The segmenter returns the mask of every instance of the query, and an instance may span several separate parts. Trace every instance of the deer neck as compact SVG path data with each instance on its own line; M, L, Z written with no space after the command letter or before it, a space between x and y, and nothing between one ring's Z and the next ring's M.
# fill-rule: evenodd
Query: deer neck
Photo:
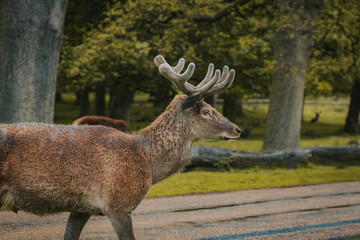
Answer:
M152 167L153 184L175 173L180 171L190 162L191 156L191 146L195 138L191 136L190 129L187 125L184 116L178 116L181 114L178 109L170 104L164 113L157 118L151 125L140 132L137 136L138 136L140 148L147 159L149 159Z

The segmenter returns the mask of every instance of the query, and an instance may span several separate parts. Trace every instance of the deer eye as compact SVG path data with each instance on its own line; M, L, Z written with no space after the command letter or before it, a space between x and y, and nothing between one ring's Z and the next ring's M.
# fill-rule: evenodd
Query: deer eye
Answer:
M202 114L203 112L203 115L209 115L210 113L210 111L208 110L203 110Z

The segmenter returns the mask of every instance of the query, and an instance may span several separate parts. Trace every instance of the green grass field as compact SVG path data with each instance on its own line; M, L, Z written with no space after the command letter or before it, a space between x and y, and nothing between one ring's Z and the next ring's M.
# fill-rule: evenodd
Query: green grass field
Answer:
M177 174L153 186L146 197L154 197L174 195L227 191L247 189L293 186L334 182L351 181L360 180L360 166L347 166L342 169L330 166L324 166L311 165L295 169L267 169L255 168L243 170L239 169L233 169L229 172L218 172L201 170ZM306 104L304 108L304 120L302 124L301 141L299 145L303 147L310 146L342 146L351 144L355 144L360 141L360 135L351 135L343 133L342 130L345 120L347 111L347 105L337 104L334 99L325 99L333 102L326 104ZM261 151L264 137L268 104L244 104L244 116L237 118L235 122L243 129L251 129L249 136L235 141L219 141L197 142L193 144L197 145L200 144L247 151ZM55 123L69 124L78 117L79 107L74 105L75 97L70 94L63 94L64 100L62 104L56 104ZM132 113L133 119L146 119L150 121L146 122L131 122L130 127L134 130L140 129L148 125L156 116L153 112L160 113L162 109L155 109L149 104L141 105L134 103ZM310 123L316 112L320 112L320 117L318 123ZM138 94L135 99L143 101L148 97L144 94ZM90 108L90 114L94 114L94 109Z
M215 172L197 171L178 174L172 176L167 179L152 186L146 197L155 197L177 195L201 193L252 189L267 188L282 187L328 183L360 180L360 166L350 166L343 169L339 169L335 167L310 165L309 166L296 169L261 169L257 168L242 170L237 169L229 172Z

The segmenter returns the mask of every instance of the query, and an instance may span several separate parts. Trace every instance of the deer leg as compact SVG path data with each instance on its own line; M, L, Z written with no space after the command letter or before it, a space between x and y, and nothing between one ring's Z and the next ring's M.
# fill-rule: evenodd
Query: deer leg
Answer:
M65 240L75 240L79 239L80 234L84 226L89 219L91 215L86 213L81 213L71 212L69 216L65 232L64 239Z
M122 240L135 240L135 236L134 236L132 224L131 213L119 213L121 214L116 214L116 216L113 215L108 217L116 233L118 238Z

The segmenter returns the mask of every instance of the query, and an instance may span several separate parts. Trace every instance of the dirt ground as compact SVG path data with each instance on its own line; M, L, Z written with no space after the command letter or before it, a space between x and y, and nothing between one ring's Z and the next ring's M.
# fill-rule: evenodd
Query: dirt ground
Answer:
M143 201L133 214L133 221L136 239L200 239L204 240L247 239L327 239L336 240L360 237L360 182L347 182L343 183L316 185L298 187L240 191L147 199ZM68 213L47 216L41 217L22 212L16 214L9 211L0 211L0 240L29 239L62 239L66 224ZM117 239L110 223L106 217L92 217L84 228L80 239Z

